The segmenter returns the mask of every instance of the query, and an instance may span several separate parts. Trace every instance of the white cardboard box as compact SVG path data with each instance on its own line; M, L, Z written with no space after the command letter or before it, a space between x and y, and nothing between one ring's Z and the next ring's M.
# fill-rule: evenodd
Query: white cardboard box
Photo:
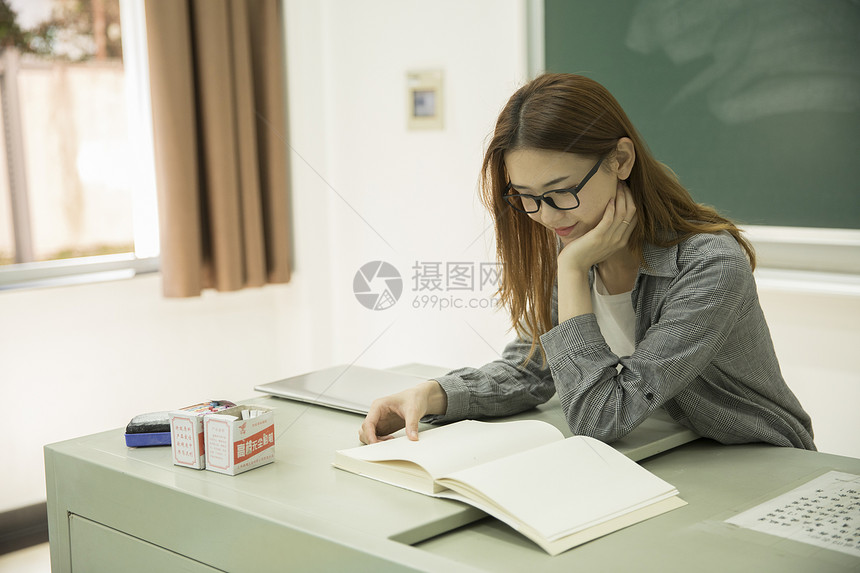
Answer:
M275 449L274 411L258 406L241 405L204 417L205 469L230 475L235 475L274 461ZM242 410L247 411L259 410L260 414L252 418L242 420Z
M204 416L236 407L235 403L225 400L211 400L169 412L172 454L174 465L198 469L204 469L205 465L204 446L204 428L202 423Z
M190 412L178 410L169 413L170 420L171 446L174 465L198 469L203 469L205 465L204 451L203 416Z

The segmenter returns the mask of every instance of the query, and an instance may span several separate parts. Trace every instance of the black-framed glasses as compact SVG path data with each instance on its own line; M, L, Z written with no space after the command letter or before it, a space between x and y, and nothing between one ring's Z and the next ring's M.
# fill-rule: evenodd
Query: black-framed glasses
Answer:
M553 208L559 210L571 210L577 208L580 204L578 194L599 168L604 158L600 158L580 182L576 186L564 189L548 191L539 195L509 193L513 188L512 183L508 182L504 192L504 198L510 206L519 211L526 213L535 213L539 211L542 202L546 202Z

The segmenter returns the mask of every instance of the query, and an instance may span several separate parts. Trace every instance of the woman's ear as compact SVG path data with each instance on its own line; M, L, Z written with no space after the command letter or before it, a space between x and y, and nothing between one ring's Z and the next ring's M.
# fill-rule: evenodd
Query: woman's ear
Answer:
M635 149L632 140L626 137L622 137L618 141L616 148L615 159L617 177L622 180L626 180L630 174L635 161Z

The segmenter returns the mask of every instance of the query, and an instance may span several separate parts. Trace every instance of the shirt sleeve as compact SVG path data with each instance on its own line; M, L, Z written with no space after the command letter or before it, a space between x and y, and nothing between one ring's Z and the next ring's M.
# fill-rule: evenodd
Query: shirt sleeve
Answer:
M663 298L648 305L655 309L648 329L630 357L619 357L612 353L602 335L593 314L573 317L544 334L541 339L564 413L571 431L576 434L584 434L609 442L619 439L628 433L665 402L683 390L705 370L723 346L743 310L752 275L749 265L742 253L725 249L704 253L685 264L663 293L649 293Z
M467 418L479 418L511 415L529 409L545 402L554 395L555 389L549 367L545 362L539 346L531 358L525 363L532 342L518 337L504 348L501 358L479 368L461 368L435 378L447 395L447 412L443 415L426 417L421 421L436 423L450 422Z

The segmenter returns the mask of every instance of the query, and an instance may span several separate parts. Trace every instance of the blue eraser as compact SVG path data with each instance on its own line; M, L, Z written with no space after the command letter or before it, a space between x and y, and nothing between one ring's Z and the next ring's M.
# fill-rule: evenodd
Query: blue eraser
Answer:
M126 445L129 447L142 447L171 445L171 432L166 432L132 433L126 433L125 436Z

